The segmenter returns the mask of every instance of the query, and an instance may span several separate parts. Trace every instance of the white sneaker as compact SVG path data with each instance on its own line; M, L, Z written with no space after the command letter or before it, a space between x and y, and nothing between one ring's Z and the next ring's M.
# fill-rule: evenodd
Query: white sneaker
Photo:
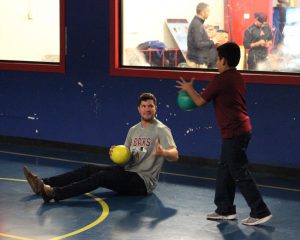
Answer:
M225 215L221 215L215 212L207 214L207 219L210 220L233 220L237 219L237 214Z
M249 217L241 221L242 224L247 225L256 225L264 223L268 221L272 218L272 215L271 214L267 216L262 218L255 218Z

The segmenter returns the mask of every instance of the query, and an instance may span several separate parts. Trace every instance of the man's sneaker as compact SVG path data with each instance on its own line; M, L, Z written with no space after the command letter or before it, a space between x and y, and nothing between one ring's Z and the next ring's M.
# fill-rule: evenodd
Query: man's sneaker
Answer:
M237 214L223 215L221 215L215 212L208 214L207 215L207 219L210 220L233 220L237 219Z
M26 178L34 193L39 195L40 193L38 185L38 181L40 180L41 181L38 176L34 174L30 171L28 167L24 166L26 167L23 167L23 171Z
M272 218L272 215L271 214L267 216L262 218L255 218L249 217L241 221L242 224L247 225L256 225L264 223L268 221Z

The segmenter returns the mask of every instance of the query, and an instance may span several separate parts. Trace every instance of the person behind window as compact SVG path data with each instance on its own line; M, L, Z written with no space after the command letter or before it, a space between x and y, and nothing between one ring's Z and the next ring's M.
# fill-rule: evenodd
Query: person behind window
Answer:
M249 26L244 33L244 38L243 40L245 49L249 49L247 62L248 64L248 70L256 70L258 62L262 62L267 58L268 54L268 49L272 43L272 32L270 26L266 22L267 18L266 14L261 12L254 13L255 22Z
M273 15L273 26L276 30L276 33L274 45L275 48L279 45L283 43L284 35L284 29L286 22L286 6L288 3L288 1L286 0L278 0L277 6L275 8L274 6Z
M210 8L208 4L204 3L199 3L196 8L196 14L190 24L188 29L187 42L188 47L187 54L187 63L188 67L195 68L215 68L216 59L217 55L215 44L216 44L215 40L210 40L210 39L204 27L204 22L208 17L210 13Z

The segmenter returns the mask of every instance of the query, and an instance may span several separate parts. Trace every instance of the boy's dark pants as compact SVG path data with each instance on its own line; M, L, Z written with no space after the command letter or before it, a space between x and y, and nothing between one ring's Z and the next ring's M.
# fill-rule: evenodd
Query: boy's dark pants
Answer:
M221 157L218 167L216 186L215 197L214 201L217 207L216 213L223 215L230 215L236 213L236 209L234 204L235 192L236 185L242 194L251 210L249 215L254 218L261 218L269 215L270 212L263 200L255 182L248 169L248 160L246 152L248 144L251 138L251 133L249 132L241 135L226 139L223 139Z

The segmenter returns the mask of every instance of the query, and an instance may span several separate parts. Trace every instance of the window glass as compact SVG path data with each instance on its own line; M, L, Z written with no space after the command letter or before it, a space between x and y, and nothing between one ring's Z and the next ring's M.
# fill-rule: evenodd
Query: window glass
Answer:
M299 74L300 70L300 18L300 0L248 0L244 1L236 0L224 0L204 1L192 0L152 0L150 5L147 0L121 0L120 15L121 26L120 37L120 65L126 68L134 66L148 68L200 69L204 71L216 71L215 61L216 57L216 47L228 41L235 41L241 48L241 59L238 69L246 73L256 72L267 73Z
M64 34L63 17L61 20L63 1L61 0L0 0L0 67L5 69L5 65L10 69L18 69L18 67L30 66L30 70L34 70L34 63L49 65L62 65L64 50ZM16 66L12 64L17 63ZM38 69L40 67L36 65Z

